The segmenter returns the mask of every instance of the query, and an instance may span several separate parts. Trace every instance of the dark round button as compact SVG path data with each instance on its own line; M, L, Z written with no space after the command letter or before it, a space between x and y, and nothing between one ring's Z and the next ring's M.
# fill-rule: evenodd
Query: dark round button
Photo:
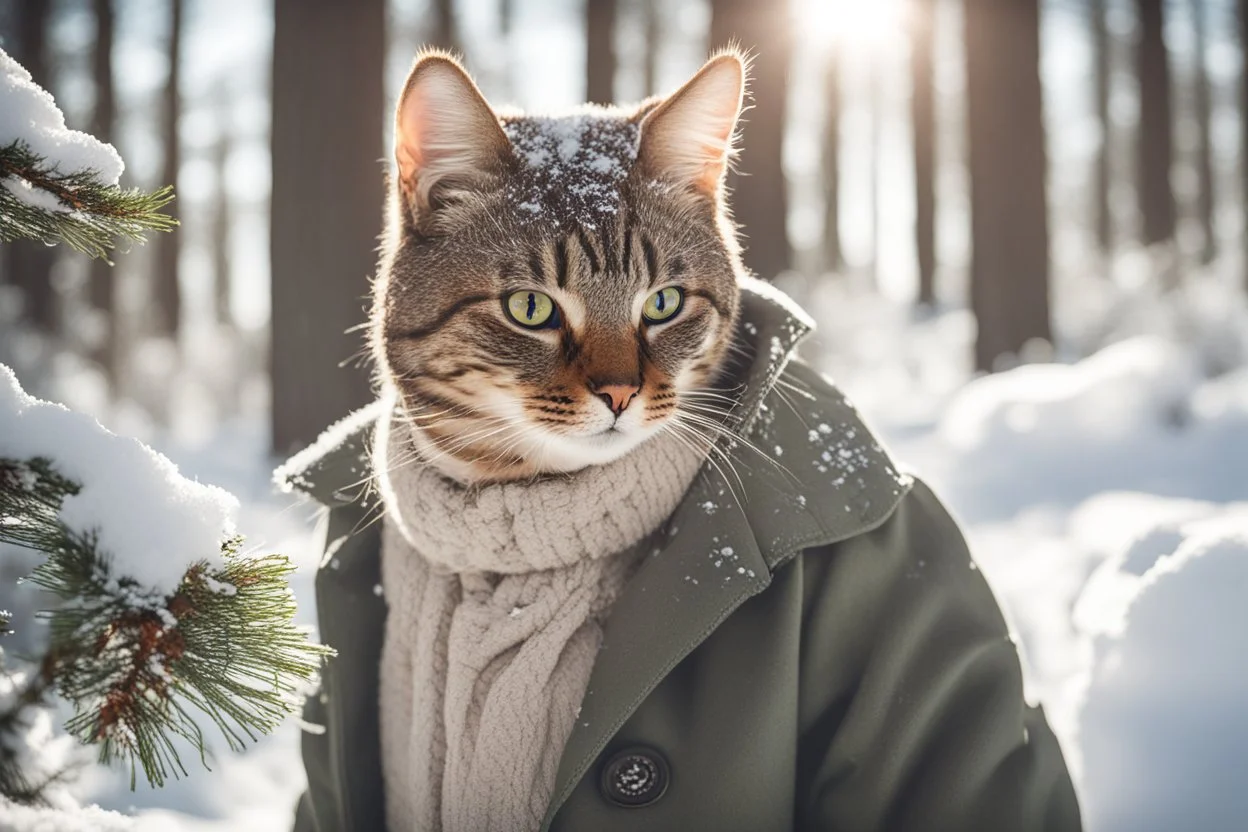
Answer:
M659 753L650 749L633 748L617 753L608 760L602 769L601 788L604 795L611 802L622 807L635 808L649 805L660 799L666 791L670 778L667 762Z

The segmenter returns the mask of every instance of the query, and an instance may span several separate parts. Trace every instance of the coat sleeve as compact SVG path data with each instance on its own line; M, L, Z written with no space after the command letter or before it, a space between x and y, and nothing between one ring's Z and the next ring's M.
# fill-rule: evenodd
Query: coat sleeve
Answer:
M803 832L963 832L974 829L1022 832L1074 832L1081 828L1078 804L1062 754L1041 710L1025 705L1018 654L993 595L971 559L958 527L929 489L918 482L887 522L870 533L802 555L804 606L801 664L797 826Z

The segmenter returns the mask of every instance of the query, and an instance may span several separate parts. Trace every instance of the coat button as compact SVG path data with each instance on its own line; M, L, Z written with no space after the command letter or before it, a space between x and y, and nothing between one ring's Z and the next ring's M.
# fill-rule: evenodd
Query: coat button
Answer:
M600 785L604 796L611 802L621 807L630 808L644 807L658 801L665 794L670 778L669 766L663 756L651 749L635 748L617 753L607 761L602 770Z

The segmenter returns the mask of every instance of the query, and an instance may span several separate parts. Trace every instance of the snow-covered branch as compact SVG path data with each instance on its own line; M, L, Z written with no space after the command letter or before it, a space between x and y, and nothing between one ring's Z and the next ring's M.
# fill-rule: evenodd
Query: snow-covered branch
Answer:
M66 727L83 742L97 744L102 762L124 759L156 785L186 772L172 738L183 737L202 753L205 739L195 717L211 719L234 750L272 729L297 709L297 689L315 673L327 649L309 641L306 633L294 625L295 603L286 580L294 568L284 556L247 553L234 530L235 499L224 491L182 478L171 461L134 439L116 436L89 418L23 393L11 371L0 365L0 542L31 548L46 554L31 579L63 602L46 613L52 638L40 672L76 710Z
M50 244L61 242L94 257L104 257L118 238L142 241L148 231L167 231L176 226L177 221L160 210L174 198L170 186L151 193L119 187L118 182L123 165L114 148L87 134L68 129L52 97L33 82L29 73L0 49L0 171L0 243L26 238Z

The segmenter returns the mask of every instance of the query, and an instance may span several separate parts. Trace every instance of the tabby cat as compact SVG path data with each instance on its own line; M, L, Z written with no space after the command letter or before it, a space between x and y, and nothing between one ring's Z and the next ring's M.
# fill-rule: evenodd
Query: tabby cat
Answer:
M735 227L726 209L724 181L742 108L746 64L735 50L718 53L676 94L628 108L587 106L558 118L493 111L464 69L449 55L430 50L419 57L400 99L394 130L398 173L392 185L380 272L374 288L371 342L382 384L394 386L413 425L420 455L460 482L499 482L570 471L615 460L663 429L696 443L711 435L723 398L705 389L725 362L738 314L741 265Z

